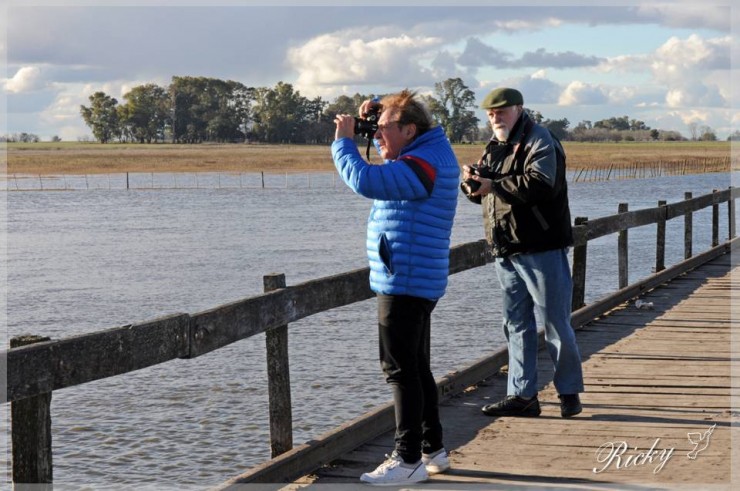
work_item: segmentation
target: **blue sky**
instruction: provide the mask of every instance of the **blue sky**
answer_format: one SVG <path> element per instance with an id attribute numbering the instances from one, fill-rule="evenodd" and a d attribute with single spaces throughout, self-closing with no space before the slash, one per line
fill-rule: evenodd
<path id="1" fill-rule="evenodd" d="M 340 94 L 393 92 L 407 87 L 431 93 L 435 82 L 459 76 L 481 101 L 487 91 L 502 85 L 517 87 L 524 93 L 525 105 L 551 119 L 568 118 L 572 127 L 582 121 L 624 116 L 644 121 L 649 127 L 677 131 L 689 137 L 688 124 L 708 125 L 723 139 L 738 128 L 736 69 L 737 40 L 733 33 L 740 15 L 730 1 L 604 2 L 485 1 L 385 1 L 365 2 L 213 1 L 118 1 L 9 0 L 0 10 L 1 54 L 3 62 L 0 134 L 23 132 L 38 134 L 44 141 L 55 135 L 70 141 L 90 134 L 78 112 L 91 93 L 101 90 L 123 102 L 123 93 L 142 83 L 168 84 L 172 76 L 192 75 L 237 80 L 249 86 L 273 86 L 279 81 L 290 83 L 305 96 L 332 100 Z"/>

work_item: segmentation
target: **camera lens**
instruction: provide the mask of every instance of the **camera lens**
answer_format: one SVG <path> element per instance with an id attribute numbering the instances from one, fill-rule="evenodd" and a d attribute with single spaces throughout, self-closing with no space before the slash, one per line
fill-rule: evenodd
<path id="1" fill-rule="evenodd" d="M 472 179 L 468 179 L 463 182 L 461 186 L 463 190 L 466 195 L 470 195 L 475 192 L 480 188 L 481 184 L 480 182 Z"/>

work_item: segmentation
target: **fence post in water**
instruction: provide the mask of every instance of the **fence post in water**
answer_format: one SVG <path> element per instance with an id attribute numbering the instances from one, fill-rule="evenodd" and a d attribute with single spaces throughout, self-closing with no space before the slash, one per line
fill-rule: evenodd
<path id="1" fill-rule="evenodd" d="M 693 213 L 689 211 L 685 215 L 684 246 L 684 259 L 688 259 L 692 257 L 692 246 L 693 224 Z M 686 192 L 684 197 L 686 201 L 692 199 L 692 192 Z"/>
<path id="2" fill-rule="evenodd" d="M 655 273 L 659 272 L 665 269 L 665 256 L 666 234 L 666 209 L 667 201 L 663 200 L 658 201 L 658 206 L 662 208 L 660 216 L 657 222 L 656 241 L 656 254 Z"/>
<path id="3" fill-rule="evenodd" d="M 288 326 L 284 325 L 266 331 L 266 351 L 268 383 L 271 457 L 275 457 L 292 449 L 293 445 L 292 430 L 292 414 L 288 352 Z M 264 291 L 269 292 L 286 287 L 285 274 L 274 274 L 263 277 Z"/>
<path id="4" fill-rule="evenodd" d="M 12 474 L 13 483 L 38 483 L 45 484 L 52 483 L 52 443 L 50 407 L 52 392 L 42 394 L 11 402 Z M 47 337 L 30 335 L 15 337 L 10 340 L 10 348 L 15 348 L 27 345 L 51 340 Z M 46 486 L 38 489 L 47 489 Z"/>
<path id="5" fill-rule="evenodd" d="M 588 242 L 586 239 L 582 245 L 576 245 L 573 250 L 573 267 L 572 276 L 573 284 L 572 307 L 572 312 L 585 305 L 585 286 L 586 276 L 587 246 Z M 585 225 L 588 220 L 588 217 L 576 217 L 574 223 L 575 227 Z"/>
<path id="6" fill-rule="evenodd" d="M 628 285 L 628 229 L 618 231 L 618 264 L 619 286 L 620 290 Z M 628 210 L 628 203 L 620 203 L 618 206 L 618 213 L 626 213 Z"/>

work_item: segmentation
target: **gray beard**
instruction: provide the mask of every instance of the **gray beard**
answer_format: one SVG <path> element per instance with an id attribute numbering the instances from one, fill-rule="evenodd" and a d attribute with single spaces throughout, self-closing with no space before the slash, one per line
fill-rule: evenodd
<path id="1" fill-rule="evenodd" d="M 497 128 L 499 129 L 494 129 L 494 133 L 496 137 L 498 140 L 503 142 L 507 141 L 510 135 L 510 129 L 508 128 Z"/>

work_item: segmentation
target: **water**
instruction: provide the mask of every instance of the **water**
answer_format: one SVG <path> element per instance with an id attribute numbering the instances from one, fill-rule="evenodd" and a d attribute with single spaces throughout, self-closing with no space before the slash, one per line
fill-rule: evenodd
<path id="1" fill-rule="evenodd" d="M 296 186 L 266 189 L 101 190 L 5 193 L 7 213 L 7 320 L 9 336 L 30 333 L 60 338 L 136 322 L 175 312 L 193 313 L 262 292 L 262 275 L 283 272 L 289 284 L 365 267 L 365 226 L 370 203 L 341 186 Z M 181 489 L 213 486 L 269 458 L 264 336 L 259 335 L 192 360 L 178 360 L 128 374 L 54 392 L 52 402 L 54 474 L 55 484 L 116 489 L 125 486 Z M 297 321 L 290 328 L 290 357 L 295 445 L 307 441 L 391 398 L 377 363 L 375 302 L 370 300 Z M 449 289 L 433 314 L 433 368 L 437 377 L 495 351 L 501 344 L 498 285 L 492 265 L 452 276 Z M 652 179 L 570 184 L 572 216 L 600 217 L 616 213 L 618 202 L 629 202 L 631 210 L 656 206 L 658 200 L 680 201 L 687 190 L 697 196 L 731 185 L 727 173 Z M 587 303 L 617 288 L 616 235 L 589 243 Z M 630 282 L 646 275 L 654 262 L 655 226 L 630 230 Z M 461 198 L 453 234 L 453 245 L 482 238 L 480 208 Z M 683 219 L 668 222 L 666 264 L 676 263 L 683 257 Z M 710 247 L 710 209 L 694 214 L 695 253 Z M 720 238 L 727 238 L 726 204 L 722 211 Z"/>

